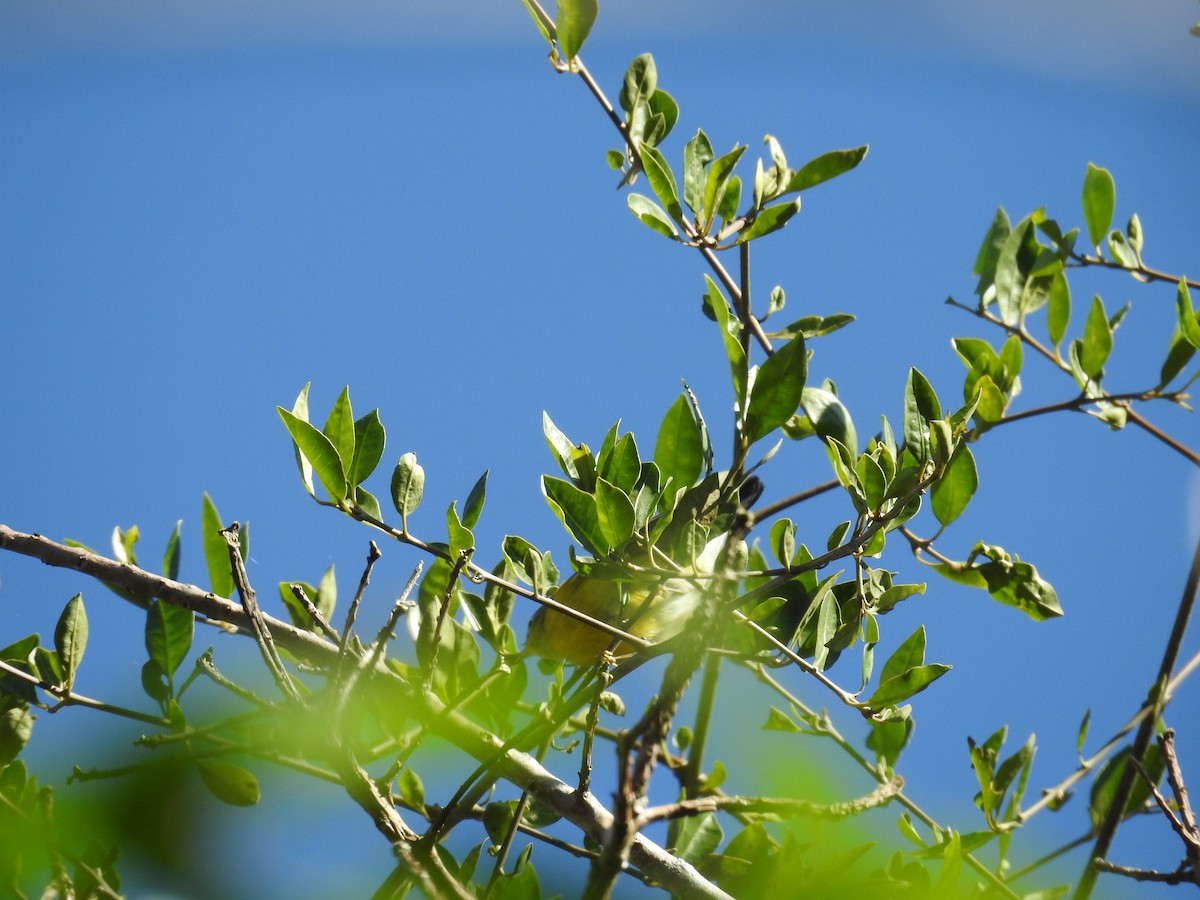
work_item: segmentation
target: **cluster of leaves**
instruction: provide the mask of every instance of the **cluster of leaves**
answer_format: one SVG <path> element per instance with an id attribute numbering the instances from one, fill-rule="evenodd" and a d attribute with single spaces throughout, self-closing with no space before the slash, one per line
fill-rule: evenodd
<path id="1" fill-rule="evenodd" d="M 964 397 L 980 396 L 974 419 L 976 436 L 1003 421 L 1020 388 L 1024 345 L 1034 347 L 1071 375 L 1080 393 L 1078 406 L 1116 430 L 1126 426 L 1131 398 L 1141 401 L 1164 398 L 1184 405 L 1187 398 L 1184 392 L 1200 375 L 1199 369 L 1170 391 L 1166 389 L 1185 369 L 1200 344 L 1200 326 L 1186 280 L 1177 280 L 1176 326 L 1168 342 L 1158 383 L 1142 390 L 1114 395 L 1103 387 L 1105 369 L 1114 348 L 1114 334 L 1132 305 L 1127 303 L 1110 315 L 1099 295 L 1093 296 L 1080 335 L 1071 339 L 1062 354 L 1072 315 L 1072 300 L 1067 272 L 1073 266 L 1098 265 L 1125 270 L 1141 281 L 1157 275 L 1143 263 L 1144 234 L 1139 215 L 1132 213 L 1124 230 L 1112 229 L 1116 197 L 1114 180 L 1108 171 L 1089 163 L 1082 190 L 1083 216 L 1092 253 L 1078 251 L 1080 229 L 1065 231 L 1040 208 L 1022 219 L 1014 228 L 1004 209 L 999 209 L 976 259 L 978 310 L 1010 332 L 999 353 L 983 338 L 959 338 L 954 347 L 969 371 L 963 385 Z M 1026 328 L 1027 317 L 1044 308 L 1049 348 L 1035 342 Z M 1039 232 L 1049 243 L 1039 241 Z"/>

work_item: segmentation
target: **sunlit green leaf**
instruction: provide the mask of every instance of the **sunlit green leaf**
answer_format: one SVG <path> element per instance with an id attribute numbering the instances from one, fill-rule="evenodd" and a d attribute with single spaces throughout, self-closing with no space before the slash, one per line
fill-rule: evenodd
<path id="1" fill-rule="evenodd" d="M 598 15 L 598 0 L 558 0 L 555 23 L 558 43 L 564 57 L 568 60 L 575 59 L 586 40 Z"/>
<path id="2" fill-rule="evenodd" d="M 744 417 L 745 438 L 752 444 L 788 421 L 800 405 L 804 389 L 807 371 L 807 358 L 804 339 L 799 335 L 781 347 L 758 368 Z"/>
<path id="3" fill-rule="evenodd" d="M 422 499 L 425 480 L 424 468 L 418 464 L 416 454 L 409 452 L 401 456 L 394 470 L 391 481 L 391 494 L 393 503 L 397 511 L 401 516 L 401 529 L 407 531 L 407 516 L 416 510 Z"/>
<path id="4" fill-rule="evenodd" d="M 346 476 L 343 462 L 336 448 L 326 435 L 307 422 L 300 419 L 280 406 L 277 410 L 296 446 L 312 467 L 332 501 L 339 502 L 346 498 L 349 486 Z"/>
<path id="5" fill-rule="evenodd" d="M 356 437 L 355 426 L 349 395 L 349 388 L 345 387 L 339 395 L 332 408 L 322 432 L 332 445 L 341 461 L 344 474 L 348 475 L 354 455 Z"/>
<path id="6" fill-rule="evenodd" d="M 687 206 L 696 214 L 702 213 L 706 178 L 706 167 L 714 157 L 710 142 L 703 131 L 699 131 L 686 143 L 684 151 L 684 180 L 683 199 Z"/>
<path id="7" fill-rule="evenodd" d="M 549 476 L 542 476 L 542 491 L 552 509 L 572 535 L 593 555 L 602 556 L 608 553 L 612 548 L 600 527 L 595 498 L 592 494 L 583 491 L 569 482 Z"/>
<path id="8" fill-rule="evenodd" d="M 747 148 L 743 145 L 737 146 L 728 153 L 714 159 L 708 168 L 703 197 L 704 222 L 708 225 L 718 213 L 730 181 L 734 168 Z"/>
<path id="9" fill-rule="evenodd" d="M 930 459 L 931 451 L 929 420 L 941 418 L 941 409 L 935 392 L 923 374 L 915 368 L 910 368 L 905 390 L 903 419 L 905 443 L 909 450 L 919 462 Z"/>
<path id="10" fill-rule="evenodd" d="M 202 543 L 212 592 L 220 597 L 232 598 L 234 590 L 228 545 L 220 533 L 224 527 L 214 503 L 205 491 L 202 498 L 202 510 L 201 521 Z"/>
<path id="11" fill-rule="evenodd" d="M 671 478 L 677 488 L 689 486 L 696 482 L 704 467 L 704 450 L 701 430 L 686 395 L 680 394 L 669 409 L 660 426 L 655 449 L 654 461 L 664 478 Z"/>
<path id="12" fill-rule="evenodd" d="M 1111 327 L 1101 299 L 1097 294 L 1094 299 L 1085 323 L 1082 347 L 1079 354 L 1079 363 L 1084 373 L 1093 379 L 1100 375 L 1112 349 L 1113 339 Z"/>
<path id="13" fill-rule="evenodd" d="M 858 447 L 856 431 L 849 412 L 836 395 L 826 389 L 805 387 L 802 392 L 801 405 L 806 415 L 812 423 L 815 433 L 826 439 L 831 438 L 837 440 L 853 454 L 857 455 Z"/>
<path id="14" fill-rule="evenodd" d="M 164 552 L 162 570 L 163 575 L 169 579 L 178 580 L 181 552 L 180 531 L 183 520 L 177 520 Z"/>
<path id="15" fill-rule="evenodd" d="M 1111 174 L 1106 170 L 1089 163 L 1087 168 L 1082 195 L 1083 212 L 1091 243 L 1095 248 L 1099 249 L 1111 225 L 1115 207 L 1115 185 Z"/>
<path id="16" fill-rule="evenodd" d="M 384 451 L 386 442 L 386 434 L 376 409 L 354 422 L 355 437 L 353 457 L 348 476 L 352 485 L 359 485 L 370 476 L 378 465 Z"/>
<path id="17" fill-rule="evenodd" d="M 633 504 L 624 492 L 603 479 L 598 479 L 595 497 L 595 506 L 600 529 L 610 547 L 621 547 L 632 537 L 635 525 L 635 514 Z"/>
<path id="18" fill-rule="evenodd" d="M 630 193 L 627 197 L 627 205 L 637 218 L 652 229 L 668 237 L 678 238 L 678 230 L 675 225 L 665 211 L 647 197 L 636 193 Z"/>
<path id="19" fill-rule="evenodd" d="M 974 458 L 965 442 L 958 447 L 943 475 L 931 488 L 931 507 L 938 521 L 943 525 L 948 525 L 960 516 L 973 496 L 978 486 L 978 476 Z"/>
<path id="20" fill-rule="evenodd" d="M 896 676 L 883 681 L 872 695 L 866 702 L 873 709 L 896 705 L 922 691 L 952 668 L 944 664 L 930 664 L 913 667 Z"/>
<path id="21" fill-rule="evenodd" d="M 803 191 L 836 177 L 856 167 L 865 158 L 869 147 L 865 145 L 856 148 L 830 151 L 806 163 L 793 175 L 784 192 Z"/>
<path id="22" fill-rule="evenodd" d="M 999 208 L 981 245 L 972 272 L 979 277 L 975 293 L 981 297 L 995 284 L 996 271 L 1001 252 L 1012 230 L 1009 218 L 1003 208 Z"/>
<path id="23" fill-rule="evenodd" d="M 738 243 L 750 241 L 780 229 L 800 210 L 801 202 L 799 196 L 793 201 L 786 202 L 767 207 L 760 212 L 749 228 L 741 233 L 737 239 Z"/>
<path id="24" fill-rule="evenodd" d="M 81 594 L 77 593 L 66 605 L 57 623 L 54 635 L 55 646 L 63 671 L 63 684 L 68 690 L 72 687 L 78 667 L 83 657 L 88 638 L 88 621 Z"/>
<path id="25" fill-rule="evenodd" d="M 627 68 L 619 98 L 620 105 L 627 113 L 631 113 L 639 103 L 647 103 L 657 88 L 657 70 L 652 56 L 648 53 L 637 56 Z"/>
<path id="26" fill-rule="evenodd" d="M 1185 280 L 1180 279 L 1177 289 L 1176 301 L 1177 321 L 1178 331 L 1192 347 L 1200 349 L 1200 321 L 1192 305 L 1188 286 Z"/>
<path id="27" fill-rule="evenodd" d="M 676 180 L 670 167 L 660 151 L 643 141 L 640 147 L 643 166 L 648 180 L 658 199 L 671 218 L 681 222 L 683 216 Z"/>
<path id="28" fill-rule="evenodd" d="M 311 464 L 301 451 L 297 443 L 293 442 L 296 462 L 302 478 L 302 482 L 306 490 L 311 496 L 315 496 L 314 487 L 312 477 L 313 473 Z M 305 422 L 309 421 L 308 394 L 311 383 L 306 383 L 298 395 L 291 412 L 297 418 Z"/>
<path id="29" fill-rule="evenodd" d="M 486 496 L 486 485 L 489 472 L 485 470 L 472 488 L 463 507 L 462 518 L 462 524 L 469 529 L 473 529 L 478 522 L 483 508 Z"/>
<path id="30" fill-rule="evenodd" d="M 1047 326 L 1048 334 L 1053 345 L 1057 348 L 1061 343 L 1069 323 L 1071 308 L 1070 290 L 1065 272 L 1059 271 L 1052 278 L 1049 293 L 1047 311 Z"/>

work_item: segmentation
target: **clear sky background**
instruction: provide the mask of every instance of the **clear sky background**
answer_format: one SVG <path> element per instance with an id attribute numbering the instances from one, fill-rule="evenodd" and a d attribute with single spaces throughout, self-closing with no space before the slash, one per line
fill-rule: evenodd
<path id="1" fill-rule="evenodd" d="M 155 563 L 176 519 L 184 518 L 184 581 L 206 582 L 197 535 L 201 491 L 209 491 L 225 518 L 252 522 L 250 574 L 266 597 L 280 579 L 314 581 L 333 563 L 348 597 L 372 534 L 307 500 L 276 412 L 310 380 L 316 419 L 348 383 L 358 413 L 379 406 L 390 440 L 383 468 L 415 450 L 429 477 L 415 532 L 438 540 L 443 509 L 491 469 L 478 560 L 492 564 L 504 533 L 522 534 L 566 564 L 567 539 L 538 493 L 538 475 L 553 468 L 540 431 L 544 408 L 572 439 L 596 445 L 617 418 L 649 454 L 660 418 L 687 379 L 718 436 L 726 434 L 730 396 L 715 327 L 698 313 L 702 261 L 635 222 L 603 160 L 616 135 L 579 81 L 552 73 L 541 41 L 519 2 L 212 2 L 193 6 L 69 1 L 0 6 L 0 354 L 6 375 L 0 406 L 7 462 L 0 472 L 0 522 L 105 549 L 113 525 L 142 527 L 142 558 Z M 948 345 L 952 336 L 999 337 L 943 300 L 971 300 L 975 251 L 999 204 L 1016 220 L 1041 205 L 1063 224 L 1082 225 L 1078 193 L 1089 160 L 1115 175 L 1118 225 L 1139 212 L 1150 266 L 1195 277 L 1200 251 L 1200 41 L 1187 34 L 1200 8 L 1182 0 L 971 3 L 609 2 L 605 3 L 584 58 L 612 99 L 631 58 L 649 50 L 682 115 L 664 150 L 673 162 L 698 126 L 722 149 L 777 135 L 794 166 L 831 148 L 872 145 L 860 169 L 810 193 L 789 228 L 755 246 L 754 290 L 787 289 L 786 321 L 810 313 L 853 312 L 854 326 L 818 342 L 809 378 L 833 377 L 864 436 L 883 414 L 898 422 L 906 367 L 916 363 L 950 405 L 961 395 L 962 368 Z M 931 659 L 956 668 L 914 704 L 918 731 L 900 766 L 911 795 L 948 825 L 979 830 L 966 744 L 1008 723 L 1012 748 L 1038 734 L 1031 798 L 1073 769 L 1078 719 L 1092 708 L 1092 749 L 1135 712 L 1155 671 L 1200 526 L 1200 484 L 1192 465 L 1137 431 L 1113 433 L 1087 416 L 1066 415 L 1002 427 L 975 447 L 982 485 L 972 506 L 946 537 L 946 551 L 962 555 L 980 538 L 1029 558 L 1056 587 L 1067 616 L 1043 625 L 924 573 L 899 546 L 884 558 L 908 580 L 929 580 L 929 592 L 886 617 L 880 657 L 924 620 Z M 206 862 L 191 874 L 193 896 L 263 896 L 265 875 L 281 896 L 327 897 L 347 871 L 374 887 L 389 864 L 367 821 L 336 798 L 301 799 L 280 779 L 260 810 L 215 810 L 203 836 Z M 0 646 L 36 630 L 48 636 L 66 599 L 83 589 L 93 640 L 77 689 L 102 699 L 140 705 L 141 616 L 99 586 L 17 556 L 0 556 Z M 1118 391 L 1152 386 L 1173 324 L 1173 289 L 1085 273 L 1072 277 L 1076 314 L 1096 290 L 1111 310 L 1132 299 L 1105 384 Z M 39 720 L 31 753 L 48 781 L 62 780 L 97 720 L 79 711 Z M 785 449 L 764 474 L 769 501 L 830 477 L 824 454 L 810 442 Z M 1174 867 L 1181 851 L 1159 819 L 1123 831 L 1113 856 L 1124 863 Z M 1189 684 L 1170 711 L 1193 782 L 1200 778 L 1200 690 Z M 1036 819 L 1020 861 L 1084 831 L 1086 806 L 1079 798 L 1056 817 Z M 1018 409 L 1071 398 L 1074 384 L 1028 355 Z M 387 546 L 368 603 L 381 619 L 416 558 Z M 796 512 L 803 540 L 818 547 L 850 505 L 832 497 Z M 1185 443 L 1200 444 L 1196 417 L 1162 405 L 1146 414 Z M 753 736 L 766 713 L 725 699 L 727 732 Z M 788 766 L 800 747 L 764 734 L 761 767 Z M 1166 890 L 1116 882 L 1113 896 L 1165 896 Z M 797 676 L 793 688 L 817 707 L 831 699 Z M 243 654 L 228 637 L 215 640 L 219 663 Z M 833 676 L 854 683 L 850 658 Z"/>

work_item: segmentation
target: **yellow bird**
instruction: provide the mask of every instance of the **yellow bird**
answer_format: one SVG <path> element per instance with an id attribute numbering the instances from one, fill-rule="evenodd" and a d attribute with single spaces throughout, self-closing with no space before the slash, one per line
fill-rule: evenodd
<path id="1" fill-rule="evenodd" d="M 560 603 L 596 619 L 618 627 L 651 643 L 659 643 L 680 634 L 704 595 L 701 582 L 685 577 L 695 572 L 710 572 L 726 539 L 723 535 L 707 545 L 694 566 L 673 577 L 637 576 L 632 581 L 624 582 L 598 574 L 577 573 L 565 581 L 552 597 Z M 538 656 L 579 665 L 593 664 L 613 642 L 613 636 L 566 614 L 546 607 L 540 607 L 529 622 L 527 648 Z M 617 657 L 632 654 L 635 648 L 622 641 L 613 651 Z"/>

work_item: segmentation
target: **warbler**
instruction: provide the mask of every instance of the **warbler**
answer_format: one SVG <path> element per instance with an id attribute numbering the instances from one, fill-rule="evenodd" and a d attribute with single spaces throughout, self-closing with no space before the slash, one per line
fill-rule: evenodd
<path id="1" fill-rule="evenodd" d="M 553 596 L 560 603 L 596 619 L 620 628 L 651 643 L 659 643 L 680 634 L 704 596 L 705 580 L 686 577 L 693 574 L 711 572 L 725 540 L 724 534 L 707 545 L 692 567 L 682 570 L 678 576 L 663 577 L 650 574 L 639 574 L 626 582 L 603 574 L 577 573 L 566 580 Z M 543 606 L 535 612 L 529 624 L 526 646 L 533 654 L 582 666 L 593 663 L 615 641 L 612 635 L 559 611 Z M 626 642 L 619 642 L 613 652 L 618 657 L 633 653 L 635 648 Z"/>

